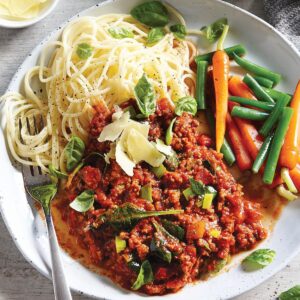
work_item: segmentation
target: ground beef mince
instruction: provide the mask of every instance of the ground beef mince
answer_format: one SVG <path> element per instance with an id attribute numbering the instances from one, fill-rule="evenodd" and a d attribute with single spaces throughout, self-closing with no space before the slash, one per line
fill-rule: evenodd
<path id="1" fill-rule="evenodd" d="M 73 201 L 76 196 L 87 189 L 95 191 L 94 207 L 85 213 L 79 213 L 73 210 L 67 205 L 63 206 L 65 219 L 69 226 L 71 234 L 75 235 L 80 242 L 79 244 L 87 249 L 94 264 L 103 267 L 110 278 L 126 289 L 131 289 L 136 280 L 141 266 L 146 259 L 150 263 L 154 279 L 143 285 L 138 291 L 151 295 L 160 295 L 178 291 L 188 283 L 193 282 L 210 273 L 214 273 L 231 255 L 255 247 L 257 243 L 266 237 L 266 232 L 262 225 L 259 205 L 244 198 L 242 188 L 235 180 L 222 160 L 222 155 L 211 148 L 213 142 L 210 137 L 199 133 L 199 122 L 191 114 L 185 113 L 176 117 L 172 107 L 165 98 L 158 102 L 156 113 L 149 117 L 150 128 L 149 139 L 153 141 L 159 138 L 164 141 L 166 131 L 173 118 L 177 117 L 173 129 L 172 147 L 176 152 L 179 163 L 171 168 L 166 164 L 167 171 L 160 179 L 153 173 L 150 166 L 143 162 L 135 166 L 133 177 L 127 176 L 113 158 L 107 166 L 99 156 L 88 160 L 88 164 L 77 173 L 67 191 L 68 202 Z M 102 215 L 126 204 L 130 204 L 141 210 L 148 211 L 183 210 L 183 213 L 158 217 L 154 216 L 138 220 L 129 227 L 121 228 L 99 223 Z M 109 151 L 110 147 L 108 142 L 101 143 L 96 140 L 105 125 L 110 124 L 112 112 L 103 107 L 99 106 L 91 123 L 89 142 L 86 155 L 96 151 L 101 153 Z M 210 206 L 204 209 L 202 197 L 192 194 L 186 197 L 184 191 L 191 187 L 191 179 L 212 187 L 218 192 Z M 146 185 L 152 187 L 152 201 L 141 198 L 141 188 Z M 116 236 L 126 242 L 126 247 L 117 253 L 115 241 Z M 158 252 L 156 241 L 164 252 Z"/>

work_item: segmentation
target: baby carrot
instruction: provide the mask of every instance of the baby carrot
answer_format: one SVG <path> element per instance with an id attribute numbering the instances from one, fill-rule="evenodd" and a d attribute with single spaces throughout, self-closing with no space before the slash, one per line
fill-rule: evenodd
<path id="1" fill-rule="evenodd" d="M 212 63 L 213 61 L 213 76 L 215 92 L 216 104 L 216 149 L 219 153 L 223 144 L 225 135 L 226 125 L 226 118 L 228 107 L 228 90 L 229 68 L 229 57 L 223 48 L 223 44 L 229 28 L 227 24 L 224 28 L 222 35 L 218 43 L 217 50 L 213 56 Z"/>
<path id="2" fill-rule="evenodd" d="M 294 109 L 294 113 L 290 123 L 288 131 L 285 138 L 284 144 L 281 151 L 280 156 L 280 162 L 279 162 L 282 167 L 286 167 L 293 170 L 296 166 L 300 156 L 300 81 L 299 81 L 296 88 L 290 107 Z"/>

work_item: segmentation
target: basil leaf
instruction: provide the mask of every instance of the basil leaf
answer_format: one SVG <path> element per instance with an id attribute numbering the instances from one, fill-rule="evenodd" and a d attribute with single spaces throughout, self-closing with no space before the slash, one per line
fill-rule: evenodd
<path id="1" fill-rule="evenodd" d="M 116 208 L 109 210 L 99 217 L 97 221 L 93 225 L 96 229 L 103 224 L 108 224 L 115 228 L 116 230 L 129 229 L 133 227 L 135 223 L 141 219 L 154 216 L 171 215 L 183 213 L 183 210 L 174 210 L 174 209 L 163 211 L 146 211 L 130 203 L 126 203 Z"/>
<path id="2" fill-rule="evenodd" d="M 204 27 L 200 30 L 205 34 L 206 39 L 211 43 L 215 42 L 219 39 L 223 32 L 224 28 L 228 23 L 228 22 L 227 18 L 222 18 L 209 25 Z"/>
<path id="3" fill-rule="evenodd" d="M 129 38 L 133 38 L 134 36 L 133 32 L 121 27 L 112 27 L 108 29 L 109 34 L 114 38 L 118 39 Z"/>
<path id="4" fill-rule="evenodd" d="M 76 53 L 80 59 L 86 60 L 88 58 L 92 55 L 93 48 L 88 44 L 86 43 L 82 43 L 77 46 L 77 48 Z"/>
<path id="5" fill-rule="evenodd" d="M 168 263 L 171 263 L 172 259 L 172 253 L 163 245 L 166 243 L 163 238 L 159 237 L 154 237 L 151 242 L 150 247 L 150 251 L 156 255 L 158 257 L 164 261 Z"/>
<path id="6" fill-rule="evenodd" d="M 181 226 L 177 225 L 170 221 L 166 220 L 162 220 L 162 224 L 165 229 L 172 235 L 182 241 L 184 240 L 185 234 L 185 230 Z"/>
<path id="7" fill-rule="evenodd" d="M 137 104 L 143 116 L 148 117 L 155 112 L 156 107 L 155 98 L 155 94 L 154 90 L 152 86 L 148 80 L 147 76 L 144 74 L 138 82 L 135 88 L 134 89 L 135 96 L 136 98 Z"/>
<path id="8" fill-rule="evenodd" d="M 186 31 L 186 27 L 184 25 L 180 24 L 177 24 L 170 26 L 171 33 L 172 31 L 174 35 L 177 39 L 181 40 L 184 39 L 187 33 Z"/>
<path id="9" fill-rule="evenodd" d="M 51 177 L 57 178 L 59 179 L 63 179 L 68 178 L 68 175 L 67 174 L 62 172 L 57 169 L 51 164 L 49 166 L 49 170 Z"/>
<path id="10" fill-rule="evenodd" d="M 144 285 L 148 283 L 153 282 L 154 278 L 151 265 L 149 261 L 147 260 L 145 260 L 142 264 L 140 268 L 140 270 L 136 280 L 131 288 L 134 290 L 138 290 L 139 289 Z"/>
<path id="11" fill-rule="evenodd" d="M 70 140 L 65 149 L 66 163 L 67 172 L 68 171 L 72 171 L 78 164 L 81 160 L 83 156 L 85 149 L 85 145 L 84 143 L 79 137 L 73 136 Z"/>
<path id="12" fill-rule="evenodd" d="M 274 250 L 266 249 L 259 249 L 253 252 L 242 261 L 243 268 L 247 271 L 251 271 L 263 268 L 270 264 L 273 260 L 274 259 L 276 254 Z"/>
<path id="13" fill-rule="evenodd" d="M 168 24 L 169 20 L 168 11 L 167 9 L 161 2 L 157 1 L 151 1 L 149 2 L 143 3 L 135 7 L 131 10 L 131 16 L 140 22 L 148 26 L 153 27 L 163 27 Z"/>
<path id="14" fill-rule="evenodd" d="M 75 198 L 73 202 L 70 203 L 70 207 L 79 212 L 84 212 L 88 211 L 93 205 L 94 203 L 94 191 L 92 190 L 86 190 L 83 192 Z"/>
<path id="15" fill-rule="evenodd" d="M 128 267 L 137 273 L 139 272 L 141 265 L 140 263 L 135 260 L 131 259 L 133 260 L 131 260 L 127 263 Z"/>
<path id="16" fill-rule="evenodd" d="M 57 192 L 57 188 L 56 184 L 50 184 L 46 185 L 36 186 L 29 188 L 29 191 L 32 197 L 40 203 L 44 209 L 46 214 L 49 214 L 50 212 L 50 205 L 51 201 L 55 196 Z"/>
<path id="17" fill-rule="evenodd" d="M 179 116 L 180 116 L 185 112 L 192 114 L 193 116 L 196 115 L 197 111 L 197 103 L 195 99 L 192 97 L 188 96 L 182 98 L 177 101 L 175 109 L 175 114 Z"/>
<path id="18" fill-rule="evenodd" d="M 146 44 L 151 46 L 152 45 L 153 45 L 160 41 L 165 36 L 165 32 L 164 32 L 163 28 L 158 27 L 156 28 L 152 28 L 148 34 L 147 39 L 147 40 Z"/>
<path id="19" fill-rule="evenodd" d="M 192 191 L 195 195 L 202 196 L 205 194 L 205 186 L 202 182 L 194 180 L 195 179 L 191 178 L 189 180 L 190 182 Z"/>
<path id="20" fill-rule="evenodd" d="M 282 292 L 279 296 L 279 300 L 300 300 L 300 285 L 297 285 L 284 292 Z"/>

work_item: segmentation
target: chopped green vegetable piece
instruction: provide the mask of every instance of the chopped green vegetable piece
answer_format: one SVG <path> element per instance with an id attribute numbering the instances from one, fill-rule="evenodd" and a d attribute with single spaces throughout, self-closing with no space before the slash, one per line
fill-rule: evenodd
<path id="1" fill-rule="evenodd" d="M 77 48 L 76 53 L 80 59 L 86 60 L 87 59 L 92 55 L 93 49 L 89 44 L 85 43 L 82 43 L 77 46 Z"/>
<path id="2" fill-rule="evenodd" d="M 219 263 L 216 263 L 215 268 L 211 273 L 214 274 L 219 273 L 227 264 L 229 260 L 229 258 L 225 259 L 222 259 L 217 262 Z"/>
<path id="3" fill-rule="evenodd" d="M 295 285 L 295 286 L 286 291 L 281 293 L 279 296 L 279 300 L 300 300 L 300 285 Z"/>
<path id="4" fill-rule="evenodd" d="M 164 176 L 167 171 L 165 167 L 163 166 L 165 165 L 161 165 L 158 167 L 151 167 L 151 171 L 156 175 L 156 177 L 160 178 Z"/>
<path id="5" fill-rule="evenodd" d="M 149 261 L 147 260 L 145 260 L 142 264 L 140 268 L 140 270 L 138 276 L 136 280 L 131 288 L 134 290 L 138 290 L 139 289 L 144 285 L 153 281 L 154 279 L 154 278 L 151 265 Z"/>
<path id="6" fill-rule="evenodd" d="M 165 141 L 166 139 L 166 145 L 171 145 L 173 137 L 173 127 L 175 123 L 176 120 L 176 116 L 171 122 L 166 132 L 166 136 Z"/>
<path id="7" fill-rule="evenodd" d="M 216 229 L 212 229 L 210 232 L 210 235 L 215 238 L 219 238 L 221 233 L 221 231 Z"/>
<path id="8" fill-rule="evenodd" d="M 86 190 L 79 195 L 70 203 L 70 207 L 79 212 L 85 212 L 89 210 L 93 205 L 94 203 L 95 192 L 92 190 Z"/>
<path id="9" fill-rule="evenodd" d="M 177 225 L 170 221 L 166 220 L 162 219 L 164 220 L 161 220 L 163 227 L 172 235 L 182 241 L 183 239 L 184 241 L 185 234 L 185 230 L 181 226 Z"/>
<path id="10" fill-rule="evenodd" d="M 149 46 L 153 45 L 160 41 L 165 36 L 165 32 L 163 28 L 159 27 L 155 28 L 152 28 L 149 32 L 147 38 L 146 44 Z"/>
<path id="11" fill-rule="evenodd" d="M 139 5 L 135 7 L 131 10 L 131 16 L 140 22 L 148 26 L 153 27 L 163 27 L 168 24 L 169 20 L 168 11 L 167 9 L 161 2 L 157 1 L 149 1 L 151 2 L 146 2 Z"/>
<path id="12" fill-rule="evenodd" d="M 116 27 L 112 27 L 108 29 L 109 34 L 114 38 L 118 39 L 129 38 L 133 38 L 134 36 L 133 32 L 126 29 L 127 28 Z"/>
<path id="13" fill-rule="evenodd" d="M 126 240 L 121 239 L 119 236 L 116 236 L 115 238 L 115 242 L 116 252 L 119 253 L 123 251 L 126 247 Z"/>
<path id="14" fill-rule="evenodd" d="M 153 202 L 152 195 L 152 188 L 150 184 L 148 184 L 146 185 L 141 188 L 141 192 L 140 194 L 141 198 L 146 200 L 150 202 Z"/>
<path id="15" fill-rule="evenodd" d="M 227 18 L 223 18 L 219 19 L 210 25 L 204 27 L 200 30 L 205 34 L 206 39 L 211 43 L 213 43 L 217 41 L 219 39 L 223 32 L 225 26 L 228 25 L 228 21 Z"/>
<path id="16" fill-rule="evenodd" d="M 185 112 L 192 114 L 194 116 L 196 115 L 197 111 L 197 101 L 192 97 L 188 96 L 182 98 L 177 101 L 175 109 L 175 114 L 179 116 L 180 116 Z"/>
<path id="17" fill-rule="evenodd" d="M 266 249 L 259 249 L 253 252 L 242 261 L 242 265 L 245 271 L 251 271 L 263 268 L 269 265 L 274 259 L 276 254 L 274 250 Z"/>
<path id="18" fill-rule="evenodd" d="M 190 188 L 188 188 L 183 191 L 183 194 L 187 201 L 188 200 L 190 199 L 188 198 L 195 196 L 194 192 L 193 192 L 192 188 L 188 187 Z"/>
<path id="19" fill-rule="evenodd" d="M 171 26 L 170 27 L 170 31 L 173 32 L 174 35 L 177 39 L 182 40 L 184 39 L 187 33 L 186 31 L 186 27 L 184 25 L 180 24 L 176 24 Z"/>
<path id="20" fill-rule="evenodd" d="M 66 159 L 66 167 L 67 171 L 71 171 L 75 169 L 75 168 L 79 163 L 81 161 L 84 154 L 85 149 L 85 145 L 83 141 L 78 137 L 77 136 L 73 136 L 70 140 L 66 146 L 64 151 Z"/>
<path id="21" fill-rule="evenodd" d="M 207 209 L 211 208 L 212 202 L 214 198 L 214 194 L 205 194 L 203 200 L 202 207 L 203 209 Z"/>

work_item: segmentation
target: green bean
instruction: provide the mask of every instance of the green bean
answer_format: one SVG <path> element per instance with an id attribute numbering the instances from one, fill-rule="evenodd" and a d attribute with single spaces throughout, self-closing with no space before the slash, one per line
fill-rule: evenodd
<path id="1" fill-rule="evenodd" d="M 230 146 L 230 145 L 226 139 L 227 138 L 224 138 L 224 142 L 220 150 L 223 155 L 225 160 L 229 166 L 233 165 L 236 160 L 235 156 Z M 206 109 L 206 114 L 207 120 L 209 124 L 210 130 L 213 137 L 215 136 L 215 120 L 213 115 L 210 109 Z"/>
<path id="2" fill-rule="evenodd" d="M 270 80 L 264 77 L 258 76 L 253 76 L 253 77 L 262 87 L 271 88 L 272 88 L 274 84 L 273 81 Z"/>
<path id="3" fill-rule="evenodd" d="M 287 96 L 284 95 L 280 98 L 279 98 L 272 112 L 267 119 L 259 131 L 260 134 L 265 137 L 268 135 L 278 120 L 282 112 L 283 108 L 287 105 L 288 101 L 289 100 Z"/>
<path id="4" fill-rule="evenodd" d="M 273 104 L 260 101 L 258 101 L 250 99 L 240 97 L 230 96 L 229 99 L 231 101 L 242 104 L 242 105 L 246 105 L 254 107 L 259 108 L 266 111 L 272 111 L 275 105 Z"/>
<path id="5" fill-rule="evenodd" d="M 198 61 L 197 64 L 197 70 L 196 89 L 196 99 L 198 107 L 198 110 L 202 110 L 206 108 L 205 96 L 206 76 L 207 76 L 208 62 L 206 61 Z"/>
<path id="6" fill-rule="evenodd" d="M 230 58 L 233 59 L 233 53 L 235 53 L 237 55 L 242 56 L 246 54 L 246 50 L 244 46 L 245 45 L 240 44 L 238 45 L 237 45 L 227 48 L 224 49 Z M 212 62 L 212 58 L 215 52 L 210 52 L 208 53 L 196 56 L 195 60 L 197 64 L 200 61 L 209 61 L 207 62 L 211 64 Z"/>
<path id="7" fill-rule="evenodd" d="M 256 121 L 262 121 L 267 119 L 269 115 L 269 113 L 263 112 L 253 109 L 238 106 L 234 106 L 231 112 L 231 116 L 240 118 L 245 119 Z M 253 101 L 255 101 L 254 99 Z"/>
<path id="8" fill-rule="evenodd" d="M 271 96 L 273 100 L 278 101 L 279 98 L 283 96 L 287 96 L 289 99 L 288 103 L 289 102 L 290 102 L 292 98 L 292 95 L 286 93 L 273 89 L 263 88 L 266 92 L 267 93 Z"/>
<path id="9" fill-rule="evenodd" d="M 274 178 L 277 165 L 281 149 L 284 142 L 284 139 L 288 129 L 290 121 L 292 117 L 293 113 L 293 109 L 289 107 L 285 107 L 283 110 L 282 116 L 275 131 L 274 137 L 272 142 L 271 145 L 264 173 L 263 178 L 264 183 L 268 184 L 272 183 Z"/>
<path id="10" fill-rule="evenodd" d="M 237 54 L 233 53 L 234 60 L 235 60 L 238 65 L 239 65 L 244 69 L 254 74 L 255 75 L 264 77 L 274 82 L 275 85 L 279 83 L 281 79 L 281 75 L 279 73 L 273 72 L 265 68 L 251 62 L 250 61 L 240 57 Z"/>
<path id="11" fill-rule="evenodd" d="M 265 91 L 253 77 L 249 74 L 247 74 L 243 79 L 243 81 L 253 92 L 257 98 L 263 101 L 271 103 L 274 103 L 274 101 L 269 94 L 265 92 Z"/>
<path id="12" fill-rule="evenodd" d="M 259 152 L 254 162 L 252 169 L 253 173 L 258 173 L 263 163 L 267 157 L 270 147 L 274 134 L 270 134 L 265 140 L 259 151 Z"/>

